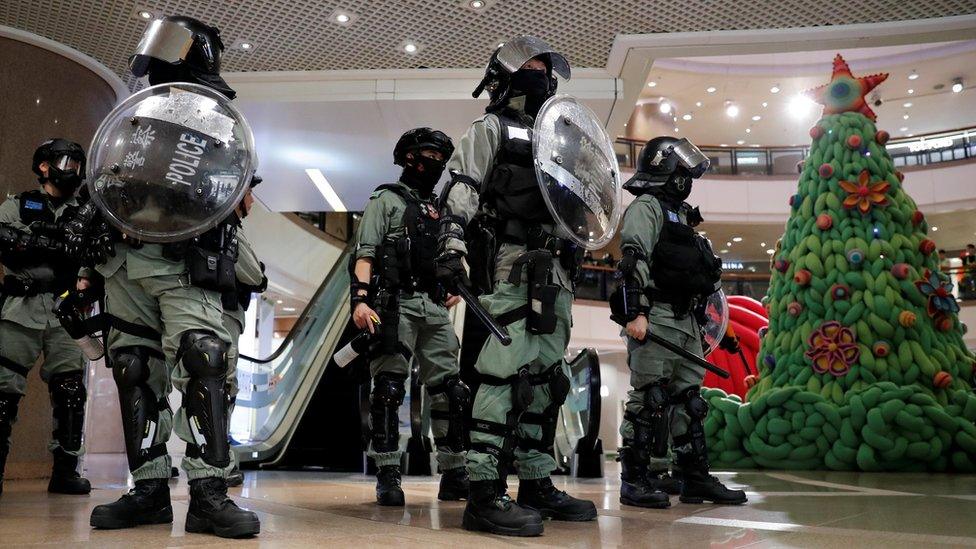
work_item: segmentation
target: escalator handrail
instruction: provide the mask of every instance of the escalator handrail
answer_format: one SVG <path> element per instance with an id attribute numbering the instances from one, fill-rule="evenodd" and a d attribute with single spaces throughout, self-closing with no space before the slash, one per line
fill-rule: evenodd
<path id="1" fill-rule="evenodd" d="M 343 263 L 342 258 L 347 257 L 355 247 L 355 239 L 352 239 L 347 245 L 340 254 L 339 258 L 330 270 L 306 306 L 293 327 L 275 351 L 266 358 L 260 359 L 241 354 L 240 353 L 239 358 L 256 364 L 266 364 L 274 361 L 285 351 L 303 328 L 308 321 L 311 313 L 309 305 L 316 302 L 322 292 L 323 293 L 328 283 L 336 273 L 337 269 L 346 267 Z"/>
<path id="2" fill-rule="evenodd" d="M 589 366 L 590 374 L 589 379 L 590 385 L 589 389 L 590 411 L 585 432 L 580 440 L 587 440 L 591 441 L 599 436 L 599 432 L 601 417 L 602 396 L 600 392 L 602 383 L 600 371 L 600 364 L 597 352 L 591 348 L 585 348 L 580 351 L 575 358 L 569 362 L 573 364 L 585 360 L 589 362 Z"/>

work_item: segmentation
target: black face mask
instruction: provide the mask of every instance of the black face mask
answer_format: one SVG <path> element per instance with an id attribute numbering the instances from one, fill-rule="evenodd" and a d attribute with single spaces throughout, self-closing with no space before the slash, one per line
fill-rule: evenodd
<path id="1" fill-rule="evenodd" d="M 423 197 L 427 197 L 432 193 L 446 166 L 446 162 L 420 155 L 411 162 L 407 163 L 403 170 L 400 180 L 407 185 L 415 190 Z M 422 172 L 417 169 L 421 165 L 424 167 Z"/>
<path id="2" fill-rule="evenodd" d="M 689 174 L 675 173 L 668 181 L 665 186 L 665 191 L 668 197 L 676 202 L 684 202 L 688 197 L 692 189 L 693 178 Z"/>
<path id="3" fill-rule="evenodd" d="M 68 198 L 72 196 L 81 184 L 83 178 L 74 170 L 61 170 L 53 166 L 49 166 L 47 178 L 42 178 L 40 182 L 49 182 L 61 193 L 64 198 Z"/>
<path id="4" fill-rule="evenodd" d="M 537 70 L 521 69 L 512 74 L 510 84 L 512 91 L 511 96 L 515 97 L 520 96 L 525 96 L 525 113 L 531 116 L 535 117 L 542 105 L 549 96 L 550 79 L 547 71 Z"/>

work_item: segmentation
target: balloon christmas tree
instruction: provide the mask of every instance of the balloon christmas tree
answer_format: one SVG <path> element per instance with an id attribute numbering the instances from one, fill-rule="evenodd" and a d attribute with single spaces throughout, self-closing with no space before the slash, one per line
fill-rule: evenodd
<path id="1" fill-rule="evenodd" d="M 865 95 L 886 78 L 886 74 L 855 78 L 841 55 L 836 56 L 830 83 L 808 93 L 824 106 L 824 117 L 809 131 L 813 142 L 795 193 L 790 200 L 791 216 L 775 251 L 770 288 L 764 302 L 769 314 L 769 329 L 760 337 L 759 375 L 743 402 L 714 388 L 702 391 L 711 406 L 705 425 L 711 459 L 718 466 L 851 470 L 976 470 L 976 395 L 972 393 L 974 357 L 965 347 L 949 280 L 939 273 L 934 242 L 927 237 L 927 220 L 902 187 L 903 175 L 896 171 L 884 146 L 889 136 L 875 127 L 875 116 L 865 101 Z"/>

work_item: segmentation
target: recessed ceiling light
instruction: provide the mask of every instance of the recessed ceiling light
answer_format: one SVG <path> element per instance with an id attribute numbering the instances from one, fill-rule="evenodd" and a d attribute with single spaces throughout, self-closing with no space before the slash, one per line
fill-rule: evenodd
<path id="1" fill-rule="evenodd" d="M 35 101 L 36 105 L 39 105 L 41 101 L 41 100 L 38 96 Z"/>
<path id="2" fill-rule="evenodd" d="M 677 122 L 678 121 L 678 117 L 677 116 L 673 116 L 673 118 L 672 116 L 673 122 Z"/>
<path id="3" fill-rule="evenodd" d="M 912 137 L 915 135 L 912 133 L 908 133 L 907 135 L 908 137 Z"/>
<path id="4" fill-rule="evenodd" d="M 718 89 L 713 86 L 709 86 L 706 90 L 707 93 L 714 93 Z"/>
<path id="5" fill-rule="evenodd" d="M 761 242 L 760 246 L 763 247 L 767 246 L 766 245 L 766 242 Z"/>
<path id="6" fill-rule="evenodd" d="M 655 81 L 651 81 L 649 82 L 648 82 L 647 86 L 652 88 L 657 86 L 657 82 Z"/>
<path id="7" fill-rule="evenodd" d="M 725 143 L 723 143 L 719 145 L 721 146 L 719 147 L 729 147 L 729 145 Z"/>
<path id="8" fill-rule="evenodd" d="M 659 105 L 659 111 L 664 114 L 667 114 L 671 112 L 672 108 L 671 104 L 667 101 L 662 101 Z"/>
<path id="9" fill-rule="evenodd" d="M 679 132 L 679 128 L 678 127 L 674 127 L 673 129 L 675 133 Z"/>
<path id="10" fill-rule="evenodd" d="M 934 231 L 938 231 L 938 227 L 936 226 L 932 226 L 932 230 Z"/>
<path id="11" fill-rule="evenodd" d="M 958 78 L 953 79 L 953 83 L 951 89 L 953 93 L 960 93 L 963 89 L 963 83 L 962 78 Z"/>
<path id="12" fill-rule="evenodd" d="M 153 14 L 150 12 L 145 10 L 141 10 L 137 13 L 139 17 L 145 20 L 148 20 L 153 18 Z"/>
<path id="13" fill-rule="evenodd" d="M 914 70 L 908 75 L 908 79 L 911 80 L 916 80 L 919 76 L 919 74 Z"/>
<path id="14" fill-rule="evenodd" d="M 907 113 L 903 115 L 903 119 L 906 120 L 910 118 L 910 117 Z"/>
<path id="15" fill-rule="evenodd" d="M 697 107 L 700 107 L 704 104 L 700 101 L 697 101 L 696 104 Z"/>
<path id="16" fill-rule="evenodd" d="M 904 108 L 911 108 L 913 105 L 913 103 L 911 102 L 905 102 L 903 105 Z"/>
<path id="17" fill-rule="evenodd" d="M 732 242 L 730 241 L 726 243 L 727 248 L 732 246 Z"/>
<path id="18" fill-rule="evenodd" d="M 751 145 L 750 143 L 750 147 L 756 147 L 756 148 L 760 147 L 760 144 L 756 143 L 752 143 Z"/>
<path id="19" fill-rule="evenodd" d="M 283 306 L 282 311 L 287 312 L 295 312 L 296 310 L 296 308 L 292 307 L 284 307 Z"/>
<path id="20" fill-rule="evenodd" d="M 340 13 L 335 16 L 335 18 L 336 22 L 341 23 L 348 23 L 350 20 L 350 16 L 344 13 Z"/>
<path id="21" fill-rule="evenodd" d="M 471 0 L 468 4 L 470 8 L 475 9 L 480 9 L 486 6 L 484 0 Z"/>
<path id="22" fill-rule="evenodd" d="M 756 115 L 752 116 L 752 118 L 753 121 L 757 121 L 761 120 L 762 117 L 759 115 Z"/>
<path id="23" fill-rule="evenodd" d="M 736 143 L 739 145 L 743 145 L 745 142 L 745 141 L 740 139 L 739 141 L 738 139 Z"/>
<path id="24" fill-rule="evenodd" d="M 739 113 L 739 107 L 733 103 L 730 103 L 726 108 L 726 115 L 733 118 L 737 117 Z"/>
<path id="25" fill-rule="evenodd" d="M 773 249 L 767 249 L 766 252 L 769 255 L 773 255 L 775 252 L 775 250 Z"/>
<path id="26" fill-rule="evenodd" d="M 791 115 L 796 118 L 802 118 L 808 115 L 813 108 L 814 102 L 804 94 L 798 94 L 789 100 L 788 109 Z"/>
<path id="27" fill-rule="evenodd" d="M 276 304 L 282 304 L 284 303 L 283 300 L 278 299 L 276 302 L 278 303 Z"/>
<path id="28" fill-rule="evenodd" d="M 914 94 L 915 89 L 908 89 L 907 92 L 910 95 Z"/>
<path id="29" fill-rule="evenodd" d="M 745 132 L 748 134 L 749 133 L 751 133 L 751 128 L 746 128 Z"/>
<path id="30" fill-rule="evenodd" d="M 724 254 L 729 252 L 729 250 L 727 249 L 723 249 L 719 251 L 721 252 L 720 253 Z"/>
<path id="31" fill-rule="evenodd" d="M 253 48 L 253 44 L 252 44 L 248 42 L 241 42 L 239 47 L 243 50 L 249 50 Z"/>
<path id="32" fill-rule="evenodd" d="M 774 94 L 779 93 L 780 91 L 780 87 L 777 85 L 779 84 L 776 84 L 770 88 L 770 92 Z"/>
<path id="33" fill-rule="evenodd" d="M 764 108 L 768 107 L 768 102 L 765 102 L 765 101 L 761 103 L 762 107 Z"/>
<path id="34" fill-rule="evenodd" d="M 743 237 L 737 236 L 736 236 L 732 238 L 732 241 L 737 243 L 743 241 Z"/>
<path id="35" fill-rule="evenodd" d="M 403 45 L 403 50 L 407 53 L 412 53 L 410 54 L 417 52 L 418 48 L 417 45 L 411 42 L 408 42 Z"/>
<path id="36" fill-rule="evenodd" d="M 905 132 L 908 130 L 908 127 L 902 127 L 898 129 L 900 130 L 898 131 Z"/>
<path id="37" fill-rule="evenodd" d="M 692 120 L 692 115 L 689 113 L 687 113 L 682 116 L 682 118 L 683 120 L 688 121 Z"/>

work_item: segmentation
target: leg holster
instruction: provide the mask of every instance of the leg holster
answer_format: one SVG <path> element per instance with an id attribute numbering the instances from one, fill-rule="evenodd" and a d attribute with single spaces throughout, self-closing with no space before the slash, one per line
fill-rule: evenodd
<path id="1" fill-rule="evenodd" d="M 54 426 L 52 436 L 58 443 L 63 450 L 70 452 L 78 452 L 81 448 L 85 409 L 87 394 L 81 371 L 54 374 L 49 381 L 49 391 L 53 410 Z"/>
<path id="2" fill-rule="evenodd" d="M 440 410 L 431 410 L 431 419 L 448 420 L 448 431 L 444 437 L 435 438 L 434 443 L 438 448 L 444 447 L 454 452 L 464 452 L 470 444 L 466 422 L 471 401 L 471 393 L 469 388 L 460 378 L 455 376 L 447 379 L 438 385 L 427 388 L 428 394 L 432 396 L 445 393 L 448 401 L 448 408 L 447 412 Z"/>
<path id="3" fill-rule="evenodd" d="M 634 438 L 632 442 L 637 458 L 644 463 L 649 463 L 650 457 L 662 458 L 667 456 L 670 423 L 671 417 L 669 410 L 671 404 L 668 393 L 668 379 L 663 379 L 651 383 L 638 389 L 643 395 L 643 406 L 640 413 L 626 412 L 624 417 L 634 425 Z"/>
<path id="4" fill-rule="evenodd" d="M 191 434 L 195 442 L 187 444 L 186 456 L 193 458 L 200 458 L 208 465 L 219 468 L 226 467 L 230 462 L 228 435 L 228 412 L 229 399 L 226 388 L 227 356 L 228 344 L 211 332 L 203 330 L 190 330 L 182 333 L 177 362 L 181 361 L 190 378 L 183 396 L 182 406 L 185 410 Z"/>
<path id="5" fill-rule="evenodd" d="M 682 435 L 674 437 L 674 447 L 680 463 L 685 466 L 699 467 L 704 469 L 708 469 L 708 461 L 706 440 L 703 423 L 708 411 L 708 405 L 700 393 L 700 387 L 693 386 L 674 396 L 672 401 L 674 405 L 683 405 L 689 417 L 689 424 L 687 432 Z"/>
<path id="6" fill-rule="evenodd" d="M 406 375 L 381 372 L 374 377 L 370 406 L 372 450 L 376 452 L 396 452 L 399 448 L 399 418 L 398 411 L 406 395 L 405 387 Z"/>
<path id="7" fill-rule="evenodd" d="M 506 415 L 506 423 L 499 423 L 474 417 L 471 420 L 471 431 L 476 431 L 504 438 L 501 447 L 485 442 L 471 442 L 471 450 L 492 455 L 497 459 L 498 479 L 503 483 L 512 467 L 514 459 L 514 449 L 516 445 L 516 430 L 521 417 L 534 400 L 534 396 L 527 365 L 519 369 L 517 373 L 511 376 L 504 378 L 482 374 L 480 378 L 482 385 L 507 386 L 511 387 L 511 408 Z"/>
<path id="8" fill-rule="evenodd" d="M 542 436 L 540 440 L 525 438 L 520 438 L 518 443 L 519 447 L 525 450 L 534 449 L 544 453 L 552 453 L 559 412 L 570 391 L 570 381 L 563 371 L 562 362 L 558 362 L 542 373 L 530 376 L 530 385 L 548 385 L 550 394 L 550 402 L 541 413 L 527 412 L 522 414 L 520 422 L 523 423 L 539 425 L 542 429 Z"/>
<path id="9" fill-rule="evenodd" d="M 515 262 L 510 273 L 508 281 L 517 286 L 521 284 L 523 272 L 527 272 L 528 277 L 527 296 L 528 302 L 523 316 L 511 319 L 508 324 L 523 317 L 527 319 L 526 326 L 529 333 L 536 335 L 547 335 L 555 332 L 557 321 L 555 310 L 555 305 L 559 290 L 559 286 L 552 283 L 552 254 L 549 250 L 539 249 L 523 253 Z M 499 323 L 507 323 L 501 318 L 506 315 L 500 315 Z"/>
<path id="10" fill-rule="evenodd" d="M 166 446 L 162 443 L 152 445 L 158 428 L 160 412 L 168 408 L 168 402 L 165 395 L 155 395 L 147 383 L 150 375 L 149 362 L 152 357 L 160 358 L 157 352 L 149 348 L 132 346 L 113 349 L 110 354 L 111 364 L 119 398 L 126 452 L 130 471 L 134 471 L 149 461 L 166 454 Z"/>

